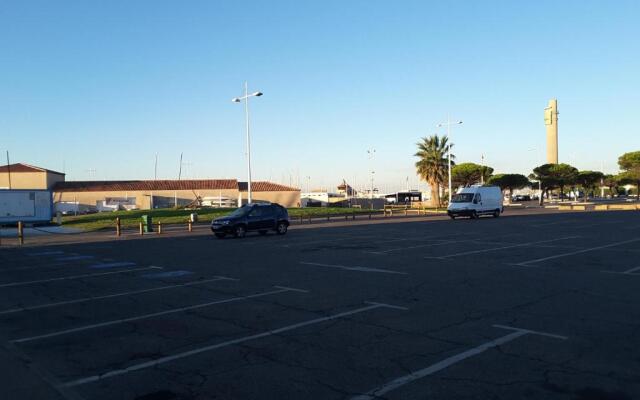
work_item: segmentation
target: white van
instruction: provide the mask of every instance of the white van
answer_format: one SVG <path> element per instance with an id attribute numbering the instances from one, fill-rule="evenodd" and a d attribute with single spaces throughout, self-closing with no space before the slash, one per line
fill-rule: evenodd
<path id="1" fill-rule="evenodd" d="M 453 220 L 458 216 L 468 216 L 472 218 L 477 218 L 481 215 L 491 215 L 497 218 L 503 212 L 502 193 L 499 187 L 495 186 L 470 186 L 462 189 L 452 196 L 452 200 L 448 207 L 447 213 Z"/>

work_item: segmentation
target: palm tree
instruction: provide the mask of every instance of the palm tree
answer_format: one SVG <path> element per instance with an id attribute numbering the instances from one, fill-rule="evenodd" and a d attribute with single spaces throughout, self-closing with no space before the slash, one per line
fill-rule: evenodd
<path id="1" fill-rule="evenodd" d="M 448 160 L 447 156 L 448 138 L 435 135 L 429 137 L 424 137 L 421 141 L 417 143 L 418 149 L 414 156 L 420 158 L 415 164 L 417 172 L 421 179 L 427 182 L 431 188 L 431 195 L 432 203 L 437 206 L 441 205 L 440 198 L 440 188 L 448 178 Z M 452 153 L 451 157 L 452 161 L 452 166 L 455 158 Z"/>

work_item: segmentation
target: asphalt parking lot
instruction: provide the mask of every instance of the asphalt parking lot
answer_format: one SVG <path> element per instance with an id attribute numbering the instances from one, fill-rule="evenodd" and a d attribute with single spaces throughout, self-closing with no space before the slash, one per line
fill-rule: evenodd
<path id="1" fill-rule="evenodd" d="M 640 212 L 550 214 L 469 220 L 408 221 L 292 230 L 285 237 L 274 235 L 218 240 L 209 234 L 54 246 L 0 249 L 0 332 L 6 353 L 25 361 L 35 380 L 55 388 L 60 398 L 153 400 L 192 399 L 532 399 L 622 400 L 640 398 Z M 11 387 L 11 373 L 4 373 L 2 387 Z"/>

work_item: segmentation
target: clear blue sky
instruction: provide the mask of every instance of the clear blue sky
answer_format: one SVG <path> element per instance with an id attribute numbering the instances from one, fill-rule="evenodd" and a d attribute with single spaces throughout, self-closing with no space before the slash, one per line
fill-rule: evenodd
<path id="1" fill-rule="evenodd" d="M 243 80 L 249 80 L 250 89 L 264 91 L 264 96 L 251 102 L 254 178 L 296 183 L 298 175 L 305 189 L 308 175 L 312 186 L 335 186 L 344 178 L 362 186 L 368 175 L 367 147 L 377 149 L 372 162 L 378 188 L 389 190 L 403 187 L 407 176 L 416 188 L 413 155 L 418 138 L 437 132 L 435 126 L 449 114 L 465 123 L 452 134 L 458 161 L 480 162 L 481 155 L 498 172 L 526 172 L 544 162 L 545 130 L 542 111 L 550 97 L 558 97 L 560 113 L 560 159 L 582 169 L 617 170 L 617 157 L 624 152 L 640 149 L 639 111 L 640 99 L 640 3 L 636 1 L 467 1 L 445 2 L 408 1 L 234 2 L 196 1 L 4 1 L 0 9 L 0 151 L 9 150 L 13 160 L 66 171 L 70 180 L 90 179 L 89 169 L 95 169 L 95 179 L 153 179 L 155 153 L 159 155 L 158 178 L 177 178 L 179 154 L 184 151 L 185 177 L 246 178 L 243 107 L 229 100 L 240 93 Z"/>

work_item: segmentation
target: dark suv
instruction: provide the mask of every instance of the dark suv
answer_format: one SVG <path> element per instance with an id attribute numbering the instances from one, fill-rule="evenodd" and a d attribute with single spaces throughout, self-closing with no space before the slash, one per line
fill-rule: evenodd
<path id="1" fill-rule="evenodd" d="M 241 238 L 245 236 L 246 232 L 253 231 L 258 231 L 261 235 L 265 235 L 269 230 L 273 230 L 278 234 L 282 235 L 286 234 L 289 224 L 289 218 L 287 209 L 277 204 L 266 204 L 256 203 L 242 206 L 227 216 L 212 220 L 211 229 L 217 238 L 223 238 L 229 234 L 235 237 Z"/>

